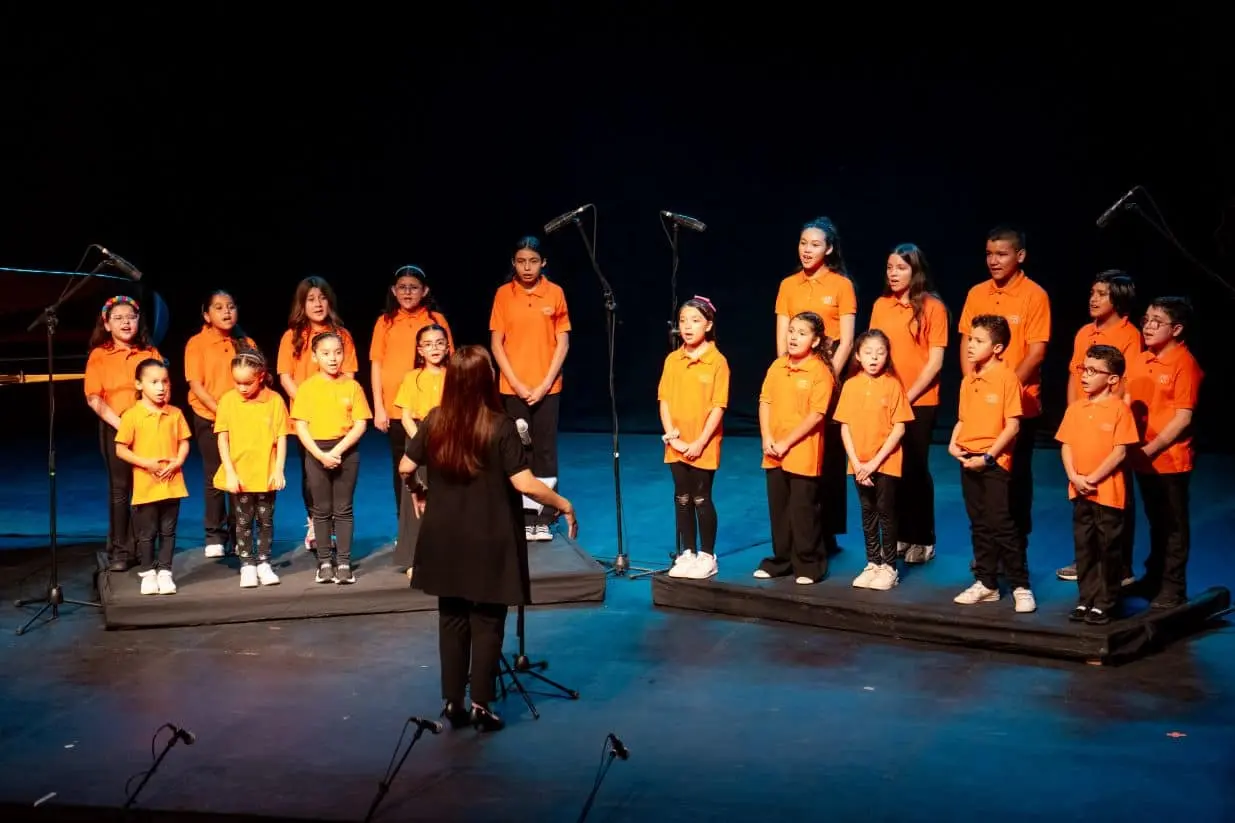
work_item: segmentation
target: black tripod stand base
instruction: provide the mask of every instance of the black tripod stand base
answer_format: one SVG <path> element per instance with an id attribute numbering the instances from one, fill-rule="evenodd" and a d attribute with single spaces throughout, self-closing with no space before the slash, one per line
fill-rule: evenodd
<path id="1" fill-rule="evenodd" d="M 50 610 L 50 614 L 45 622 L 53 622 L 59 619 L 59 606 L 68 605 L 101 608 L 100 603 L 64 598 L 62 588 L 54 585 L 43 597 L 16 600 L 14 604 L 16 608 L 42 603 L 42 608 L 36 613 L 22 626 L 15 630 L 15 634 L 19 636 L 25 634 L 32 627 Z"/>
<path id="2" fill-rule="evenodd" d="M 612 561 L 598 560 L 597 562 L 606 569 L 606 574 L 612 575 L 616 577 L 626 577 L 634 579 L 667 571 L 667 569 L 655 569 L 631 565 L 627 555 L 620 555 Z"/>
<path id="3" fill-rule="evenodd" d="M 504 653 L 499 659 L 498 688 L 503 699 L 509 694 L 504 678 L 510 678 L 511 688 L 521 696 L 533 717 L 538 720 L 540 716 L 527 690 L 519 678 L 529 676 L 555 689 L 568 699 L 575 700 L 579 699 L 579 692 L 546 677 L 539 672 L 548 667 L 547 662 L 532 662 L 526 656 L 521 654 L 516 657 L 515 665 L 512 666 Z"/>

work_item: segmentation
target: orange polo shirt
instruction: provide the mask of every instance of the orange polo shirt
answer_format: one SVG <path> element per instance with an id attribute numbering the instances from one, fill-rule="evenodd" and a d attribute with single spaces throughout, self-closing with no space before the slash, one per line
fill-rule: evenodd
<path id="1" fill-rule="evenodd" d="M 374 327 L 369 354 L 370 361 L 380 363 L 382 372 L 382 405 L 390 418 L 398 418 L 395 400 L 405 376 L 414 368 L 416 353 L 416 337 L 420 330 L 426 326 L 436 324 L 444 327 L 450 351 L 454 348 L 450 326 L 441 314 L 421 306 L 409 313 L 400 309 L 392 320 L 388 320 L 385 315 L 379 317 Z"/>
<path id="2" fill-rule="evenodd" d="M 445 370 L 434 372 L 423 369 L 416 369 L 405 375 L 395 397 L 396 417 L 401 416 L 401 409 L 408 409 L 413 420 L 421 421 L 425 419 L 429 411 L 440 405 L 445 375 Z"/>
<path id="3" fill-rule="evenodd" d="M 801 271 L 782 280 L 778 292 L 775 305 L 775 314 L 791 318 L 800 313 L 810 311 L 819 314 L 824 322 L 825 334 L 834 341 L 840 339 L 840 317 L 857 313 L 856 297 L 852 281 L 846 276 L 827 269 L 822 269 L 812 278 Z"/>
<path id="4" fill-rule="evenodd" d="M 961 384 L 958 410 L 958 422 L 962 425 L 955 442 L 962 450 L 977 454 L 985 454 L 1002 432 L 1009 419 L 1023 417 L 1022 387 L 1012 368 L 997 360 L 991 359 L 980 372 L 975 371 L 964 377 Z M 996 458 L 997 464 L 1006 470 L 1011 470 L 1014 439 Z"/>
<path id="5" fill-rule="evenodd" d="M 372 413 L 360 384 L 353 379 L 341 376 L 333 380 L 320 373 L 311 376 L 300 385 L 291 406 L 290 417 L 294 420 L 302 420 L 308 423 L 310 437 L 317 441 L 335 440 L 344 437 L 358 420 L 372 419 Z"/>
<path id="6" fill-rule="evenodd" d="M 192 436 L 183 412 L 170 404 L 155 409 L 142 402 L 137 402 L 121 416 L 121 423 L 114 441 L 128 447 L 139 457 L 172 461 L 177 457 L 181 441 L 187 440 Z M 172 499 L 185 498 L 188 494 L 182 470 L 178 470 L 166 478 L 158 479 L 148 470 L 134 466 L 131 504 L 135 506 Z"/>
<path id="7" fill-rule="evenodd" d="M 156 348 L 121 348 L 104 344 L 91 350 L 84 372 L 84 392 L 87 398 L 97 395 L 119 416 L 137 403 L 138 397 L 136 386 L 136 367 L 146 359 L 163 360 L 162 356 Z"/>
<path id="8" fill-rule="evenodd" d="M 536 286 L 529 292 L 514 279 L 498 288 L 494 299 L 490 321 L 490 331 L 500 333 L 506 355 L 511 367 L 521 382 L 530 387 L 537 385 L 547 376 L 557 344 L 557 335 L 571 331 L 571 325 L 564 293 L 560 287 L 542 276 Z M 505 375 L 500 375 L 500 393 L 511 395 L 515 393 Z M 549 394 L 559 393 L 563 384 L 560 372 L 550 389 Z"/>
<path id="9" fill-rule="evenodd" d="M 234 388 L 231 372 L 231 363 L 239 348 L 255 348 L 253 341 L 248 338 L 238 339 L 207 325 L 186 344 L 184 369 L 186 381 L 196 381 L 202 383 L 207 393 L 218 403 L 221 396 Z M 189 405 L 197 416 L 212 421 L 215 417 L 190 388 L 188 395 Z"/>
<path id="10" fill-rule="evenodd" d="M 881 330 L 889 339 L 891 361 L 897 376 L 906 392 L 915 383 L 925 368 L 932 348 L 946 348 L 948 341 L 948 320 L 946 307 L 940 300 L 930 295 L 924 295 L 921 315 L 915 326 L 912 306 L 892 296 L 880 296 L 873 305 L 869 328 Z M 913 406 L 937 406 L 939 402 L 939 378 L 938 373 L 928 388 L 913 402 Z"/>
<path id="11" fill-rule="evenodd" d="M 770 407 L 770 434 L 774 441 L 789 435 L 812 411 L 826 416 L 835 390 L 835 378 L 820 358 L 812 355 L 795 365 L 788 356 L 778 358 L 769 369 L 762 385 L 759 402 Z M 819 425 L 788 451 L 784 458 L 775 458 L 765 454 L 761 463 L 764 469 L 779 468 L 796 475 L 816 477 L 821 474 L 824 449 L 823 429 L 826 421 L 821 421 Z"/>
<path id="12" fill-rule="evenodd" d="M 985 314 L 1003 316 L 1009 324 L 1012 337 L 999 358 L 1010 370 L 1015 371 L 1027 355 L 1029 344 L 1048 343 L 1051 331 L 1051 313 L 1048 295 L 1043 288 L 1020 272 L 1009 279 L 1002 288 L 996 286 L 994 280 L 988 280 L 971 288 L 964 305 L 958 327 L 961 334 L 970 335 L 972 318 Z M 1022 401 L 1023 417 L 1034 418 L 1041 414 L 1040 390 L 1041 376 L 1039 365 L 1024 383 Z"/>
<path id="13" fill-rule="evenodd" d="M 1125 377 L 1126 390 L 1142 443 L 1149 443 L 1172 420 L 1179 409 L 1195 409 L 1204 374 L 1186 344 L 1179 343 L 1161 354 L 1145 351 L 1129 362 Z M 1193 468 L 1194 459 L 1191 425 L 1173 443 L 1147 463 L 1140 454 L 1134 461 L 1133 467 L 1136 472 L 1165 474 L 1187 472 Z"/>
<path id="14" fill-rule="evenodd" d="M 915 418 L 899 379 L 885 372 L 875 378 L 862 371 L 844 382 L 833 420 L 847 425 L 859 460 L 865 462 L 874 458 L 890 435 L 895 424 L 910 422 Z M 879 466 L 878 473 L 900 478 L 902 471 L 902 450 L 899 442 Z M 855 473 L 851 462 L 848 473 Z"/>
<path id="15" fill-rule="evenodd" d="M 1056 435 L 1056 440 L 1071 447 L 1074 470 L 1084 477 L 1097 470 L 1116 447 L 1137 444 L 1139 440 L 1133 416 L 1126 403 L 1120 398 L 1109 395 L 1097 401 L 1084 398 L 1068 406 Z M 1100 505 L 1121 509 L 1125 508 L 1127 491 L 1124 474 L 1118 467 L 1098 484 L 1096 491 L 1089 499 Z M 1069 481 L 1069 499 L 1079 496 L 1075 486 Z"/>
<path id="16" fill-rule="evenodd" d="M 236 470 L 242 492 L 265 493 L 273 490 L 270 486 L 270 478 L 276 467 L 278 441 L 290 432 L 287 408 L 283 397 L 269 388 L 263 388 L 253 399 L 247 400 L 234 389 L 226 393 L 219 401 L 214 427 L 215 433 L 228 433 L 229 455 Z M 225 490 L 226 472 L 221 466 L 213 478 L 214 487 Z"/>
<path id="17" fill-rule="evenodd" d="M 339 335 L 343 343 L 344 358 L 342 372 L 354 374 L 358 371 L 358 362 L 355 345 L 352 337 L 346 329 L 341 327 L 333 329 L 324 327 L 313 329 L 307 334 L 303 349 L 297 357 L 294 352 L 294 332 L 289 328 L 281 338 L 278 350 L 276 374 L 290 374 L 297 386 L 319 371 L 318 366 L 312 357 L 311 342 L 314 336 L 323 332 L 333 330 Z"/>
<path id="18" fill-rule="evenodd" d="M 1128 366 L 1143 350 L 1143 343 L 1140 330 L 1126 318 L 1119 318 L 1117 321 L 1102 329 L 1098 329 L 1095 323 L 1091 322 L 1080 328 L 1076 334 L 1070 366 L 1070 376 L 1077 378 L 1084 363 L 1086 352 L 1093 345 L 1109 345 L 1119 350 L 1123 355 Z"/>
<path id="19" fill-rule="evenodd" d="M 665 360 L 658 388 L 658 401 L 668 404 L 670 418 L 684 442 L 691 443 L 701 436 L 707 419 L 713 409 L 726 409 L 729 401 L 730 370 L 726 359 L 710 341 L 699 357 L 691 357 L 683 347 L 669 354 Z M 719 467 L 723 429 L 723 422 L 715 431 L 698 458 L 691 461 L 666 444 L 664 455 L 664 463 L 685 462 L 702 469 L 715 470 Z"/>

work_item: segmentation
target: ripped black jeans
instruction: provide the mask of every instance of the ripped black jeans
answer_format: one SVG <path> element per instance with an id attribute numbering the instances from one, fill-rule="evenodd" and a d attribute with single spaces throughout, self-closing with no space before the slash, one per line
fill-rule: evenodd
<path id="1" fill-rule="evenodd" d="M 712 496 L 712 489 L 715 471 L 696 467 L 683 462 L 672 462 L 670 466 L 674 487 L 676 525 L 680 551 L 696 551 L 696 537 L 700 542 L 697 550 L 714 555 L 718 519 Z"/>

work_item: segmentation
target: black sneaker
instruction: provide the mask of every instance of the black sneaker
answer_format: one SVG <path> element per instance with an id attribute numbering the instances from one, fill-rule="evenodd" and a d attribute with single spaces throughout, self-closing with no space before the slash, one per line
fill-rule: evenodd
<path id="1" fill-rule="evenodd" d="M 357 581 L 352 571 L 350 565 L 342 564 L 337 567 L 335 574 L 334 582 L 340 585 L 353 584 Z"/>
<path id="2" fill-rule="evenodd" d="M 1060 580 L 1074 582 L 1078 580 L 1078 575 L 1075 563 L 1056 570 L 1056 577 Z"/>
<path id="3" fill-rule="evenodd" d="M 329 563 L 324 563 L 319 566 L 316 575 L 315 582 L 321 584 L 335 582 L 335 575 L 333 566 Z"/>
<path id="4" fill-rule="evenodd" d="M 1156 610 L 1168 610 L 1180 607 L 1188 603 L 1187 598 L 1181 595 L 1168 593 L 1161 593 L 1150 601 L 1150 608 Z"/>
<path id="5" fill-rule="evenodd" d="M 1068 619 L 1073 622 L 1085 622 L 1089 616 L 1090 608 L 1085 605 L 1077 605 L 1071 613 L 1069 614 Z"/>
<path id="6" fill-rule="evenodd" d="M 1109 614 L 1098 608 L 1094 608 L 1089 610 L 1084 619 L 1087 624 L 1094 625 L 1105 625 L 1110 623 L 1112 618 Z"/>

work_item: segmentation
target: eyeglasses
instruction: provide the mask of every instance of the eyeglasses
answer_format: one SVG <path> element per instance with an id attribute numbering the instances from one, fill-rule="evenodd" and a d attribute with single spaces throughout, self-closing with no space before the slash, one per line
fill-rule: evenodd
<path id="1" fill-rule="evenodd" d="M 1090 377 L 1098 375 L 1111 375 L 1112 372 L 1091 367 L 1085 366 L 1083 367 L 1078 367 L 1078 372 L 1085 377 Z"/>
<path id="2" fill-rule="evenodd" d="M 1169 319 L 1161 319 L 1148 316 L 1144 316 L 1141 320 L 1141 326 L 1148 328 L 1156 328 L 1174 325 L 1173 321 Z"/>
<path id="3" fill-rule="evenodd" d="M 431 349 L 429 350 L 440 349 L 444 350 L 448 348 L 448 341 L 442 340 L 437 341 L 420 343 L 420 347 L 424 349 Z"/>
<path id="4" fill-rule="evenodd" d="M 395 287 L 395 290 L 400 293 L 408 294 L 417 292 L 423 290 L 423 286 L 419 284 L 400 284 Z"/>

